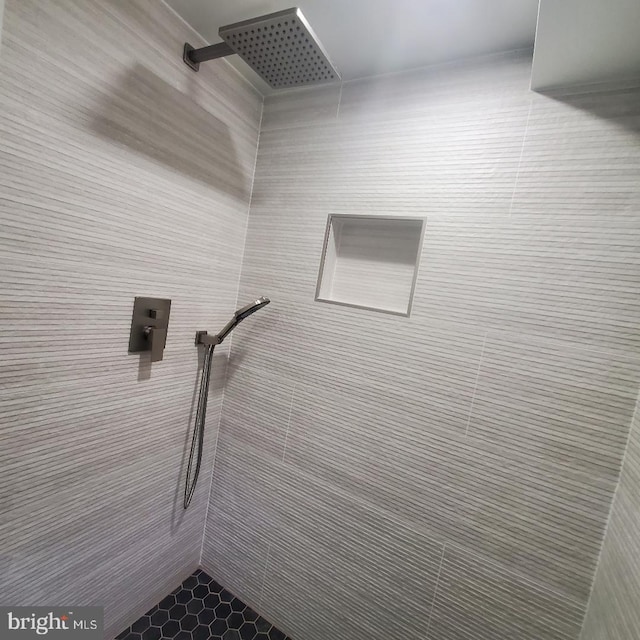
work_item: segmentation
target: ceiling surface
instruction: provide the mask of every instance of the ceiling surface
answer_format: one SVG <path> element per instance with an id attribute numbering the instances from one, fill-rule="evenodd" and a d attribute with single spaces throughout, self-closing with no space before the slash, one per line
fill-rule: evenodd
<path id="1" fill-rule="evenodd" d="M 166 0 L 170 6 L 211 44 L 219 42 L 218 29 L 222 26 L 296 6 L 300 7 L 334 63 L 345 80 L 407 69 L 452 60 L 533 46 L 536 28 L 538 0 L 240 0 Z M 268 93 L 270 88 L 235 54 L 227 59 L 263 93 Z"/>

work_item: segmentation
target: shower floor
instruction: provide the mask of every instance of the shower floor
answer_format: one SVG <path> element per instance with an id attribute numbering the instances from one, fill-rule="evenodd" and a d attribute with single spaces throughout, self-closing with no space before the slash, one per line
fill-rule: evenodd
<path id="1" fill-rule="evenodd" d="M 169 595 L 118 636 L 117 640 L 162 640 L 166 639 L 183 640 L 289 640 L 286 635 L 277 629 L 217 583 L 205 573 L 198 570 Z"/>

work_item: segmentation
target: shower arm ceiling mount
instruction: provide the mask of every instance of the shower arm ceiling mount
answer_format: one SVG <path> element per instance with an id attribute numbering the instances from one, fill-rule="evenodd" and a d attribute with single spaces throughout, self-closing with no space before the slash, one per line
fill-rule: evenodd
<path id="1" fill-rule="evenodd" d="M 225 26 L 218 29 L 223 42 L 196 49 L 188 43 L 184 43 L 183 60 L 193 71 L 198 71 L 201 62 L 237 54 L 265 81 L 273 88 L 287 88 L 339 81 L 340 75 L 328 55 L 299 8 L 294 8 Z"/>

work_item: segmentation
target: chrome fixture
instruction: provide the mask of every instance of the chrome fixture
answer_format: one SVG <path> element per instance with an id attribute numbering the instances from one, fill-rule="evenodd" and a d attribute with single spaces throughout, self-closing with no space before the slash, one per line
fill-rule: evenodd
<path id="1" fill-rule="evenodd" d="M 167 332 L 171 305 L 171 300 L 145 297 L 135 297 L 130 334 L 128 353 L 151 352 L 151 361 L 154 362 L 163 360 L 163 353 L 166 343 Z"/>
<path id="2" fill-rule="evenodd" d="M 212 359 L 215 346 L 221 343 L 240 322 L 260 309 L 270 303 L 270 298 L 261 297 L 253 302 L 237 310 L 232 318 L 217 335 L 209 335 L 207 331 L 196 331 L 195 345 L 204 345 L 206 349 L 201 378 L 198 402 L 185 484 L 184 509 L 188 508 L 194 493 L 201 467 L 204 438 L 204 429 L 210 380 Z M 195 459 L 195 467 L 192 478 L 191 473 Z"/>
<path id="3" fill-rule="evenodd" d="M 219 35 L 224 42 L 196 49 L 186 42 L 183 51 L 183 60 L 193 71 L 198 71 L 200 63 L 213 59 L 237 54 L 259 75 L 273 88 L 288 88 L 336 81 L 340 81 L 340 75 L 299 8 L 293 8 L 285 10 L 219 28 Z"/>
<path id="4" fill-rule="evenodd" d="M 196 332 L 196 337 L 195 341 L 196 345 L 201 344 L 209 346 L 214 346 L 221 343 L 234 328 L 243 320 L 264 306 L 270 303 L 269 298 L 261 297 L 260 298 L 236 311 L 233 317 L 218 334 L 213 336 L 209 335 L 207 331 L 200 331 Z"/>

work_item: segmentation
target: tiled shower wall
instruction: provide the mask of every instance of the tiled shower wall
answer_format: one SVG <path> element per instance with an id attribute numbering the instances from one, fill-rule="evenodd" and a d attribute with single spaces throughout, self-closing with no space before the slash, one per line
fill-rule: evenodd
<path id="1" fill-rule="evenodd" d="M 600 559 L 581 640 L 629 640 L 640 637 L 640 613 L 638 606 L 640 595 L 640 494 L 640 411 L 637 406 L 635 413 L 619 485 L 616 495 Z"/>
<path id="2" fill-rule="evenodd" d="M 1 45 L 2 35 L 2 27 L 4 11 L 4 0 L 0 0 L 0 43 Z"/>
<path id="3" fill-rule="evenodd" d="M 195 74 L 180 60 L 183 41 L 202 42 L 159 0 L 7 0 L 0 58 L 0 452 L 2 476 L 0 487 L 0 600 L 1 604 L 104 605 L 111 637 L 179 584 L 198 564 L 224 370 L 224 349 L 216 360 L 217 377 L 210 404 L 209 429 L 202 482 L 186 515 L 181 504 L 187 440 L 197 383 L 198 355 L 193 343 L 195 330 L 222 326 L 235 306 L 255 160 L 262 99 L 224 62 L 210 63 Z M 133 298 L 140 295 L 171 298 L 172 310 L 164 361 L 150 365 L 148 357 L 127 354 Z"/>
<path id="4" fill-rule="evenodd" d="M 241 287 L 241 300 L 260 294 L 272 296 L 273 303 L 234 334 L 203 552 L 203 568 L 296 640 L 399 638 L 415 640 L 576 640 L 580 631 L 636 399 L 640 376 L 640 257 L 640 92 L 634 90 L 550 97 L 529 92 L 530 55 L 516 54 L 415 72 L 272 96 L 265 105 Z M 313 302 L 327 214 L 426 215 L 427 227 L 411 318 Z"/>

